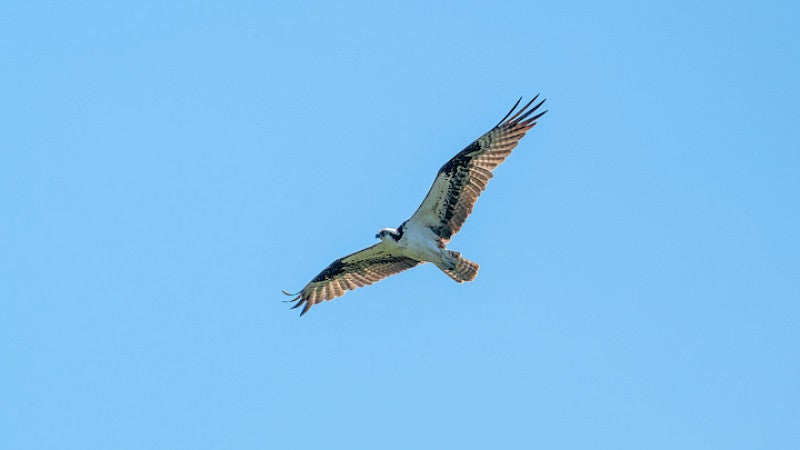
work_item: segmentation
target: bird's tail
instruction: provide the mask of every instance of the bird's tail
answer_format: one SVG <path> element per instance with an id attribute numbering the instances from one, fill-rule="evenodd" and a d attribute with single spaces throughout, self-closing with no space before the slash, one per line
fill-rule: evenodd
<path id="1" fill-rule="evenodd" d="M 479 264 L 462 257 L 460 253 L 455 251 L 446 250 L 450 259 L 447 263 L 452 263 L 452 268 L 446 267 L 440 267 L 441 270 L 456 282 L 461 283 L 467 281 L 473 281 L 477 276 L 479 268 Z"/>

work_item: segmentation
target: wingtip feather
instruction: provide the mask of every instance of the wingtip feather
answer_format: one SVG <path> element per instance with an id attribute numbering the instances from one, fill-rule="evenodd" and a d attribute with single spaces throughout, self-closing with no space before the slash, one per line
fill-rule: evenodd
<path id="1" fill-rule="evenodd" d="M 523 97 L 520 97 L 510 110 L 508 112 L 498 123 L 495 127 L 499 126 L 500 125 L 516 110 L 521 101 L 522 101 Z"/>
<path id="2" fill-rule="evenodd" d="M 542 95 L 538 92 L 534 97 L 523 106 L 521 108 L 517 109 L 522 100 L 522 97 L 518 100 L 512 108 L 495 127 L 497 127 L 505 123 L 512 122 L 519 122 L 525 120 L 529 115 L 535 111 L 544 103 L 546 99 L 543 99 L 533 107 L 530 106 Z M 543 113 L 536 116 L 533 120 L 541 116 Z"/>

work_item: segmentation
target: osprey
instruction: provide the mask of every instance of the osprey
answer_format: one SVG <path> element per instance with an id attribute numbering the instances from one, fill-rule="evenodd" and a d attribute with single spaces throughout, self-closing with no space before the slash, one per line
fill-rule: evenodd
<path id="1" fill-rule="evenodd" d="M 297 302 L 292 309 L 303 306 L 301 317 L 315 304 L 342 296 L 348 291 L 368 285 L 426 262 L 431 262 L 458 283 L 475 280 L 480 265 L 465 258 L 458 252 L 446 249 L 446 245 L 461 228 L 492 175 L 491 171 L 504 161 L 521 139 L 547 111 L 534 114 L 545 100 L 533 105 L 539 94 L 515 113 L 521 97 L 497 125 L 469 145 L 441 167 L 427 195 L 415 213 L 398 228 L 386 228 L 379 230 L 375 237 L 381 242 L 334 261 L 306 285 L 300 292 L 293 294 L 283 290 L 284 294 L 295 297 L 290 302 Z"/>

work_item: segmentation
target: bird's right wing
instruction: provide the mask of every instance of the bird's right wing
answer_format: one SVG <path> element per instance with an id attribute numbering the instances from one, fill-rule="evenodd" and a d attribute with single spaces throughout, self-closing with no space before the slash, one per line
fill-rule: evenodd
<path id="1" fill-rule="evenodd" d="M 320 273 L 297 294 L 293 294 L 283 291 L 285 295 L 295 296 L 290 301 L 298 301 L 291 309 L 297 308 L 303 305 L 302 316 L 315 304 L 342 296 L 346 291 L 373 284 L 382 279 L 418 265 L 420 261 L 403 256 L 383 242 L 372 246 L 336 260 Z"/>

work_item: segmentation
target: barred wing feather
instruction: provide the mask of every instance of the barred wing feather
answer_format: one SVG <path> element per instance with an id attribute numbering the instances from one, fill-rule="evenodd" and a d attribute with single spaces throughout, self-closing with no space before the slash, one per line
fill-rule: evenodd
<path id="1" fill-rule="evenodd" d="M 285 295 L 295 296 L 290 301 L 297 301 L 292 309 L 303 306 L 301 316 L 307 312 L 312 306 L 323 301 L 330 300 L 344 295 L 346 291 L 369 285 L 389 276 L 393 275 L 418 265 L 420 261 L 400 255 L 397 251 L 392 249 L 383 241 L 377 244 L 336 260 L 320 273 L 298 293 L 293 294 L 283 291 Z"/>

